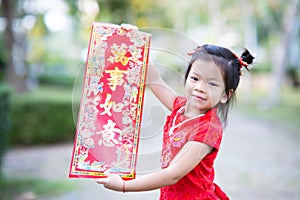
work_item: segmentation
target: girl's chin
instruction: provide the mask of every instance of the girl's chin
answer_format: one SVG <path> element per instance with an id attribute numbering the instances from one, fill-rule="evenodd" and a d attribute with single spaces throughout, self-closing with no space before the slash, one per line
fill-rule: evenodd
<path id="1" fill-rule="evenodd" d="M 187 110 L 194 110 L 193 114 L 194 113 L 199 113 L 196 115 L 205 114 L 209 109 L 209 108 L 197 105 L 190 105 L 189 109 Z"/>

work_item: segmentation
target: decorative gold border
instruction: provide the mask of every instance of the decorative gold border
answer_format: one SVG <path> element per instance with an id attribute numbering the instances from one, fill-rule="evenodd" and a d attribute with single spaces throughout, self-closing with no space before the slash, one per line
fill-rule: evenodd
<path id="1" fill-rule="evenodd" d="M 136 175 L 136 170 L 135 172 L 138 149 L 140 129 L 141 128 L 142 112 L 144 96 L 148 60 L 151 35 L 145 32 L 145 40 L 143 62 L 142 71 L 141 75 L 138 102 L 138 106 L 136 119 L 135 130 L 133 141 L 133 147 L 131 161 L 130 173 L 124 173 L 119 175 L 124 179 L 134 179 Z M 95 32 L 96 27 L 104 24 L 102 23 L 94 23 L 92 27 L 90 39 L 89 44 L 88 55 L 85 72 L 82 96 L 78 118 L 77 130 L 80 130 L 83 114 L 81 111 L 87 96 L 87 89 L 89 81 L 89 76 L 92 67 L 91 62 L 92 57 L 91 52 L 93 51 L 93 47 L 92 43 L 98 33 Z M 69 175 L 70 178 L 80 177 L 83 178 L 97 178 L 105 176 L 100 172 L 76 170 L 76 158 L 78 157 L 78 153 L 80 145 L 76 134 L 71 165 Z M 117 27 L 117 25 L 111 25 Z"/>

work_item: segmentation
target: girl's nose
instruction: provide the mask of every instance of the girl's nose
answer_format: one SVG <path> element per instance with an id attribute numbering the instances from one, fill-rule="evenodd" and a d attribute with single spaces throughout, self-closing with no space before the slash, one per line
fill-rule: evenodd
<path id="1" fill-rule="evenodd" d="M 195 86 L 195 90 L 199 91 L 200 92 L 206 92 L 207 88 L 205 87 L 207 87 L 206 83 L 202 80 L 198 82 Z"/>

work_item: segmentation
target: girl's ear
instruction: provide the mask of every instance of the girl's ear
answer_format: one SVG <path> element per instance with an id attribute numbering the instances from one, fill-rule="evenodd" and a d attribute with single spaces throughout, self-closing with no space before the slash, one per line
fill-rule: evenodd
<path id="1" fill-rule="evenodd" d="M 234 89 L 229 90 L 228 94 L 228 96 L 225 92 L 221 98 L 220 102 L 224 104 L 229 100 L 234 91 L 233 90 Z"/>

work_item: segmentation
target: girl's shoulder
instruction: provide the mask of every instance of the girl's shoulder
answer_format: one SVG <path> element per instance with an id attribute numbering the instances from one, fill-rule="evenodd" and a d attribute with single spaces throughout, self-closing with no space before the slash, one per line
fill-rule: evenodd
<path id="1" fill-rule="evenodd" d="M 173 110 L 177 110 L 186 104 L 187 99 L 185 98 L 187 97 L 181 96 L 177 96 L 174 101 L 173 106 Z"/>

